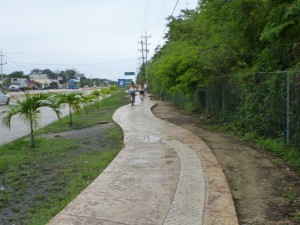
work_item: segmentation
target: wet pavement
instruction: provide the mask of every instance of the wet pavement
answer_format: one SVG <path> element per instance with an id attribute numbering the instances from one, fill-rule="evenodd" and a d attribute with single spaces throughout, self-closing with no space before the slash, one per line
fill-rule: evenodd
<path id="1" fill-rule="evenodd" d="M 175 125 L 159 119 L 152 114 L 151 109 L 156 103 L 148 98 L 143 104 L 137 102 L 135 106 L 127 105 L 118 109 L 113 116 L 114 120 L 120 125 L 124 132 L 124 147 L 110 165 L 75 199 L 55 217 L 48 224 L 79 225 L 83 224 L 96 225 L 115 225 L 119 224 L 128 225 L 211 225 L 238 225 L 236 214 L 230 191 L 223 172 L 216 159 L 209 148 L 200 138 L 188 131 Z"/>

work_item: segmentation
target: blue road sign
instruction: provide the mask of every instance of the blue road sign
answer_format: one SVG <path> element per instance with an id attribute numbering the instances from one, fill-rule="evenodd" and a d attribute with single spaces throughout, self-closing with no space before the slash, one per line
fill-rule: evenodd
<path id="1" fill-rule="evenodd" d="M 125 87 L 126 85 L 126 80 L 124 79 L 118 79 L 118 86 Z"/>

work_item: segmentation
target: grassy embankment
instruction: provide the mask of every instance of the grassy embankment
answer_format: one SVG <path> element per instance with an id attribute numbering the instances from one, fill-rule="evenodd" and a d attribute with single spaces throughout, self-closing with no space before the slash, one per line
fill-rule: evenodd
<path id="1" fill-rule="evenodd" d="M 0 224 L 45 224 L 62 209 L 96 178 L 114 158 L 122 148 L 123 142 L 123 131 L 115 124 L 106 127 L 102 135 L 98 136 L 99 148 L 95 149 L 82 149 L 82 146 L 89 146 L 88 142 L 80 143 L 75 139 L 61 137 L 58 135 L 54 138 L 45 137 L 46 134 L 70 130 L 68 116 L 44 128 L 38 129 L 36 143 L 38 148 L 30 148 L 29 138 L 25 137 L 8 144 L 0 146 Z M 80 129 L 98 124 L 104 121 L 112 122 L 112 115 L 116 109 L 129 102 L 124 96 L 124 92 L 120 94 L 104 99 L 101 104 L 98 110 L 95 106 L 91 106 L 88 115 L 83 109 L 78 116 L 73 114 L 73 129 Z"/>

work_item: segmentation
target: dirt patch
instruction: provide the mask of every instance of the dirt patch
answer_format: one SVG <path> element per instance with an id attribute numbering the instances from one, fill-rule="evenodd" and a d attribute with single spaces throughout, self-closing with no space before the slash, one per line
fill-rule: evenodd
<path id="1" fill-rule="evenodd" d="M 235 204 L 240 225 L 267 225 L 300 224 L 300 188 L 300 177 L 291 169 L 281 161 L 260 150 L 250 147 L 248 143 L 231 138 L 222 134 L 206 130 L 201 127 L 201 121 L 199 115 L 187 115 L 181 110 L 166 102 L 158 101 L 158 104 L 152 110 L 155 115 L 160 118 L 168 121 L 184 128 L 199 136 L 212 150 L 216 156 L 224 172 L 230 187 Z"/>
<path id="2" fill-rule="evenodd" d="M 59 137 L 69 139 L 75 139 L 78 145 L 77 151 L 89 151 L 101 149 L 101 147 L 105 147 L 110 142 L 104 142 L 103 138 L 109 129 L 110 129 L 115 125 L 112 123 L 103 123 L 90 127 L 81 129 L 65 131 L 57 133 L 49 133 L 45 135 L 41 136 L 44 137 L 52 138 Z"/>

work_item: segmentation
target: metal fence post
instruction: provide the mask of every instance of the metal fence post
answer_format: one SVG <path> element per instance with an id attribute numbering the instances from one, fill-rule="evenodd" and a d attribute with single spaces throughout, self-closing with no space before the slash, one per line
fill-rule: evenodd
<path id="1" fill-rule="evenodd" d="M 290 112 L 289 105 L 290 98 L 289 94 L 290 96 L 290 92 L 289 88 L 290 90 L 289 79 L 289 74 L 287 70 L 286 73 L 286 85 L 287 89 L 286 92 L 287 90 L 286 97 L 286 140 L 287 144 L 289 143 L 290 129 L 290 114 L 289 110 Z"/>

